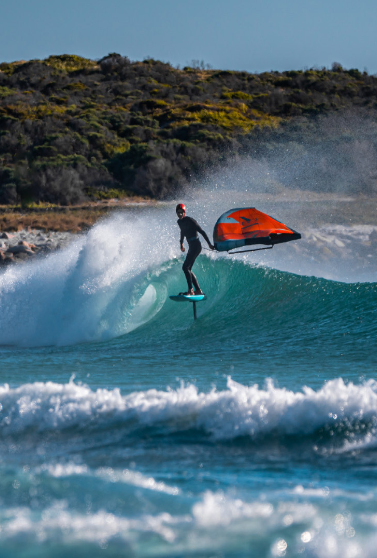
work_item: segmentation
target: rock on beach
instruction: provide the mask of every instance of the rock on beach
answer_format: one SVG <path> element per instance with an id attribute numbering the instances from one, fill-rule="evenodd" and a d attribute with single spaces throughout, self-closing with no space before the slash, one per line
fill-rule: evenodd
<path id="1" fill-rule="evenodd" d="M 37 230 L 22 230 L 15 233 L 0 232 L 0 266 L 5 266 L 14 263 L 20 263 L 28 261 L 32 257 L 38 254 L 44 254 L 61 249 L 69 243 L 74 235 L 68 232 L 44 232 Z"/>

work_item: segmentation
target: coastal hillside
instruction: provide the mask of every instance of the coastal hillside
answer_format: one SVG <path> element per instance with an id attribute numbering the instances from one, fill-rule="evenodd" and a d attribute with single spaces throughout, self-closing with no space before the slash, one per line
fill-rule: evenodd
<path id="1" fill-rule="evenodd" d="M 138 196 L 160 199 L 170 197 L 190 182 L 230 161 L 252 156 L 261 159 L 283 156 L 287 149 L 302 161 L 317 154 L 319 159 L 314 184 L 320 189 L 336 188 L 337 168 L 342 168 L 348 192 L 366 194 L 377 193 L 377 129 L 375 122 L 377 103 L 377 77 L 354 69 L 347 70 L 335 63 L 331 69 L 278 72 L 252 73 L 207 69 L 202 65 L 180 69 L 153 59 L 136 62 L 118 54 L 110 54 L 97 62 L 73 55 L 51 56 L 46 59 L 0 64 L 0 204 L 28 204 L 41 202 L 68 205 L 91 199 Z M 305 165 L 294 177 L 286 178 L 286 187 L 310 188 L 312 183 L 300 179 L 307 171 Z M 358 122 L 355 126 L 346 125 L 340 130 L 334 122 L 334 115 L 347 115 L 347 122 Z"/>

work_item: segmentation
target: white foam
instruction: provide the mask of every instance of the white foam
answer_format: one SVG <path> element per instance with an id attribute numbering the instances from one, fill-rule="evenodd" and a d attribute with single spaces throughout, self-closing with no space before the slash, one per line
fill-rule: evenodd
<path id="1" fill-rule="evenodd" d="M 228 378 L 227 389 L 222 391 L 214 389 L 207 393 L 201 392 L 193 385 L 182 385 L 174 390 L 161 391 L 153 389 L 123 396 L 117 388 L 112 390 L 100 389 L 94 391 L 84 385 L 77 385 L 72 381 L 67 384 L 37 382 L 10 389 L 8 385 L 0 386 L 0 401 L 2 408 L 0 427 L 4 435 L 34 428 L 38 431 L 66 429 L 72 427 L 90 430 L 108 423 L 109 427 L 116 421 L 122 422 L 125 427 L 134 423 L 151 426 L 164 423 L 166 433 L 193 428 L 202 429 L 217 439 L 229 439 L 240 436 L 254 437 L 275 431 L 280 433 L 305 436 L 326 425 L 334 426 L 346 420 L 350 429 L 354 421 L 365 420 L 375 422 L 377 414 L 377 381 L 370 380 L 361 385 L 345 384 L 341 378 L 327 382 L 317 391 L 308 387 L 296 392 L 283 388 L 275 387 L 272 381 L 268 381 L 263 389 L 257 385 L 245 386 Z"/>
<path id="2" fill-rule="evenodd" d="M 286 517 L 289 513 L 289 524 L 306 522 L 311 523 L 317 517 L 318 511 L 313 505 L 305 503 L 277 503 L 276 506 L 268 502 L 253 501 L 247 502 L 220 492 L 206 491 L 198 502 L 193 505 L 190 514 L 176 516 L 163 512 L 155 516 L 144 514 L 138 517 L 130 518 L 109 513 L 104 510 L 84 515 L 69 509 L 66 500 L 58 501 L 43 511 L 40 516 L 28 508 L 9 508 L 0 514 L 1 523 L 0 538 L 14 537 L 27 533 L 38 536 L 39 540 L 45 540 L 50 537 L 97 542 L 117 537 L 128 539 L 131 531 L 156 533 L 168 542 L 174 541 L 178 534 L 177 529 L 188 527 L 203 530 L 226 527 L 232 524 L 241 524 L 247 521 L 249 526 L 255 529 L 268 526 L 268 529 L 287 525 Z"/>
<path id="3" fill-rule="evenodd" d="M 145 210 L 142 216 L 120 214 L 97 224 L 88 233 L 79 237 L 66 249 L 42 259 L 37 259 L 22 266 L 10 266 L 0 276 L 0 344 L 35 345 L 60 345 L 106 339 L 121 335 L 141 324 L 152 306 L 157 312 L 155 291 L 149 289 L 148 273 L 162 264 L 178 255 L 178 244 L 172 233 L 172 228 L 164 225 L 161 215 Z"/>
<path id="4" fill-rule="evenodd" d="M 128 542 L 136 546 L 145 543 L 145 533 L 154 534 L 160 537 L 162 545 L 157 547 L 153 540 L 153 551 L 155 555 L 179 554 L 182 549 L 198 553 L 220 549 L 235 550 L 235 544 L 253 542 L 257 548 L 261 541 L 269 541 L 272 555 L 282 556 L 281 550 L 287 549 L 291 555 L 302 554 L 305 545 L 311 556 L 318 558 L 347 558 L 363 556 L 370 558 L 374 557 L 376 514 L 339 513 L 336 502 L 319 507 L 304 501 L 247 501 L 222 492 L 206 491 L 192 507 L 191 513 L 173 516 L 165 511 L 156 515 L 142 514 L 135 517 L 127 517 L 110 513 L 104 509 L 85 514 L 71 510 L 65 500 L 58 501 L 41 511 L 21 507 L 9 508 L 5 511 L 0 511 L 0 541 L 20 538 L 39 544 L 47 542 L 51 545 L 79 542 L 97 543 L 104 550 L 113 540 Z M 361 526 L 362 539 L 358 532 Z"/>
<path id="5" fill-rule="evenodd" d="M 9 538 L 27 534 L 37 538 L 40 543 L 52 538 L 56 540 L 97 542 L 104 547 L 109 539 L 116 537 L 127 540 L 130 536 L 132 531 L 155 533 L 168 542 L 172 542 L 176 536 L 170 525 L 177 523 L 177 519 L 166 513 L 162 513 L 156 516 L 146 515 L 133 519 L 118 516 L 100 509 L 97 513 L 84 515 L 69 511 L 64 501 L 60 501 L 55 505 L 44 510 L 40 519 L 36 519 L 32 511 L 28 508 L 21 508 L 7 509 L 5 522 L 3 517 L 0 538 Z M 185 518 L 179 518 L 181 522 Z"/>
<path id="6" fill-rule="evenodd" d="M 193 516 L 197 524 L 202 527 L 225 526 L 235 521 L 246 519 L 263 519 L 270 518 L 274 512 L 274 508 L 272 504 L 264 502 L 253 502 L 249 503 L 245 502 L 239 498 L 233 498 L 229 497 L 222 492 L 214 493 L 210 491 L 206 491 L 202 500 L 194 505 L 192 510 Z"/>
<path id="7" fill-rule="evenodd" d="M 358 492 L 354 490 L 347 490 L 339 488 L 330 488 L 326 486 L 319 488 L 315 488 L 305 487 L 301 485 L 296 485 L 293 490 L 284 491 L 284 492 L 304 497 L 308 497 L 317 499 L 336 498 L 348 499 L 347 501 L 353 500 L 362 502 L 367 501 L 374 500 L 376 496 L 374 490 L 368 491 Z"/>
<path id="8" fill-rule="evenodd" d="M 35 471 L 38 472 L 45 472 L 52 476 L 57 478 L 77 475 L 92 476 L 116 483 L 123 483 L 139 487 L 158 492 L 162 492 L 171 495 L 178 495 L 182 492 L 178 487 L 170 486 L 161 481 L 156 481 L 153 477 L 144 475 L 142 473 L 128 469 L 118 470 L 110 467 L 102 468 L 93 471 L 85 465 L 71 463 L 63 464 L 59 463 L 44 465 Z"/>

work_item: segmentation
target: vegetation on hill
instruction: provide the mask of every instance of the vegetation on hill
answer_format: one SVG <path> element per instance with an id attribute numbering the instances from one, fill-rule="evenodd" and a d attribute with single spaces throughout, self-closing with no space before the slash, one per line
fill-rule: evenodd
<path id="1" fill-rule="evenodd" d="M 330 69 L 252 74 L 246 72 L 220 71 L 186 67 L 181 70 L 151 58 L 137 63 L 117 54 L 111 54 L 97 62 L 73 55 L 51 56 L 47 59 L 0 64 L 0 204 L 44 202 L 70 205 L 88 199 L 101 199 L 138 195 L 154 198 L 167 197 L 195 177 L 231 158 L 252 152 L 267 157 L 271 150 L 287 141 L 300 143 L 310 127 L 313 146 L 320 141 L 316 129 L 320 116 L 351 108 L 373 111 L 377 109 L 377 77 L 354 70 L 345 70 L 337 63 Z M 374 130 L 368 157 L 376 161 L 377 135 Z M 366 187 L 374 189 L 376 181 L 371 178 Z M 343 135 L 341 142 L 345 146 L 349 140 Z M 349 158 L 344 150 L 343 157 L 348 165 Z"/>

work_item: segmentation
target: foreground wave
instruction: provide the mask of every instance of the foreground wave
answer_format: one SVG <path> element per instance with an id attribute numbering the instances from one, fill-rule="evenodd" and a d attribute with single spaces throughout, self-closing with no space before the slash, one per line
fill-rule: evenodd
<path id="1" fill-rule="evenodd" d="M 58 441 L 62 435 L 67 444 L 73 443 L 74 435 L 85 434 L 86 445 L 90 446 L 97 432 L 109 432 L 103 439 L 105 444 L 127 444 L 127 438 L 136 434 L 140 442 L 153 436 L 168 437 L 180 433 L 181 441 L 188 440 L 193 430 L 200 431 L 212 441 L 227 441 L 245 437 L 258 441 L 279 439 L 282 444 L 284 437 L 294 437 L 303 442 L 314 443 L 311 436 L 324 431 L 327 437 L 321 439 L 325 447 L 331 439 L 331 447 L 346 450 L 367 445 L 372 447 L 377 441 L 376 429 L 377 421 L 377 381 L 370 380 L 361 385 L 345 384 L 341 378 L 327 382 L 318 392 L 306 386 L 299 393 L 276 387 L 269 380 L 265 388 L 242 385 L 228 378 L 227 389 L 222 391 L 214 389 L 207 393 L 201 393 L 194 385 L 182 386 L 175 390 L 159 391 L 154 389 L 122 396 L 119 389 L 110 390 L 100 389 L 93 391 L 89 387 L 71 382 L 63 385 L 50 382 L 28 384 L 12 389 L 6 385 L 0 388 L 1 415 L 0 428 L 1 436 L 4 440 L 15 436 L 26 443 Z M 115 429 L 115 438 L 110 438 Z M 51 433 L 50 438 L 46 438 L 46 433 Z"/>

